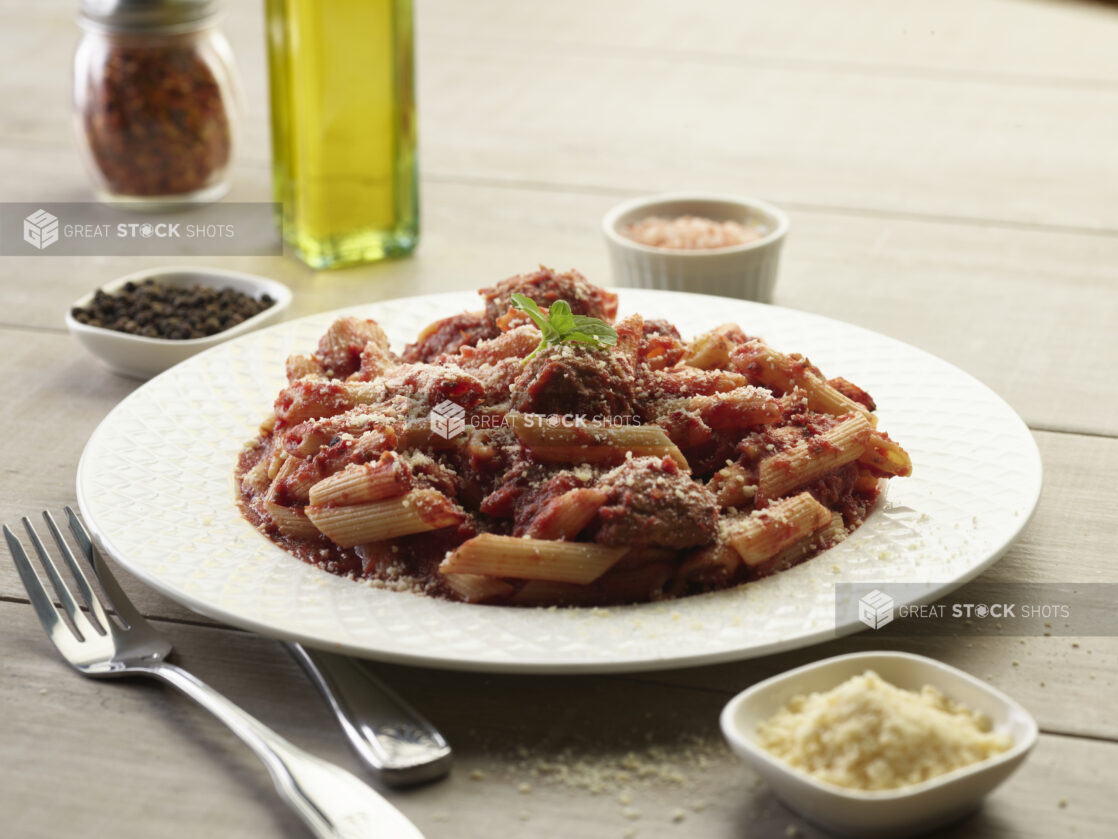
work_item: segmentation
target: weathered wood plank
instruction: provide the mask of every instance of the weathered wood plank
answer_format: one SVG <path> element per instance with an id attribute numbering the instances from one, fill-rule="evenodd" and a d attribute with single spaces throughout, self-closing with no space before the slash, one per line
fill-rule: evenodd
<path id="1" fill-rule="evenodd" d="M 1113 85 L 1005 84 L 998 78 L 888 72 L 887 64 L 906 50 L 903 42 L 938 38 L 955 46 L 952 30 L 967 28 L 971 61 L 990 60 L 978 47 L 992 40 L 956 6 L 942 36 L 917 34 L 935 11 L 916 11 L 910 34 L 889 39 L 890 26 L 909 26 L 882 12 L 870 26 L 870 6 L 860 15 L 833 11 L 782 16 L 782 27 L 804 33 L 802 42 L 785 33 L 794 54 L 812 55 L 819 37 L 873 54 L 868 43 L 887 43 L 885 62 L 871 72 L 838 73 L 833 63 L 787 65 L 782 61 L 693 63 L 651 47 L 636 53 L 602 47 L 574 53 L 561 41 L 524 37 L 513 24 L 526 21 L 530 31 L 551 27 L 551 14 L 471 16 L 471 22 L 499 21 L 495 44 L 436 25 L 430 39 L 419 26 L 419 108 L 424 168 L 432 174 L 628 190 L 706 189 L 757 194 L 792 205 L 913 213 L 1118 231 L 1118 208 L 1100 185 L 1118 179 L 1118 162 L 1095 152 L 1118 134 Z M 59 6 L 33 16 L 9 6 L 9 20 L 18 15 L 21 60 L 5 89 L 9 117 L 4 142 L 18 149 L 70 149 L 67 74 L 57 71 L 74 38 Z M 261 13 L 258 6 L 239 3 L 225 24 L 238 54 L 247 92 L 240 160 L 262 162 L 269 158 Z M 1039 20 L 1081 33 L 1053 49 L 1067 75 L 1075 79 L 1083 38 L 1101 61 L 1114 24 L 1099 12 L 1066 14 L 1050 8 L 1024 22 L 1007 50 L 1021 67 L 1038 51 L 1028 40 Z M 719 49 L 731 48 L 754 18 L 727 3 L 699 17 L 691 10 L 661 16 L 650 26 L 652 44 L 690 29 L 699 43 L 732 19 Z M 597 6 L 586 2 L 571 15 L 568 32 L 603 31 Z M 635 4 L 617 11 L 616 29 L 635 17 L 653 18 Z M 1111 79 L 1116 73 L 1096 61 L 1084 75 Z M 991 9 L 978 20 L 995 20 L 1004 9 Z M 859 39 L 843 39 L 842 29 L 862 31 Z M 676 14 L 689 15 L 689 26 L 678 26 Z"/>
<path id="2" fill-rule="evenodd" d="M 467 40 L 440 45 L 441 59 L 426 64 L 420 124 L 426 172 L 569 187 L 608 187 L 642 191 L 705 190 L 756 195 L 794 206 L 845 208 L 1079 227 L 1113 233 L 1118 227 L 1118 208 L 1099 184 L 1118 180 L 1118 162 L 1096 153 L 1118 130 L 1113 91 L 1088 88 L 1051 89 L 977 82 L 965 85 L 937 79 L 796 72 L 770 66 L 697 66 L 654 57 L 639 60 L 617 55 L 573 55 L 561 49 L 524 43 L 518 53 L 492 50 Z"/>
<path id="3" fill-rule="evenodd" d="M 997 391 L 1034 427 L 1118 435 L 1118 412 L 1107 395 L 1114 391 L 1106 358 L 1118 358 L 1118 287 L 1113 278 L 1118 259 L 1118 237 L 1112 238 L 897 219 L 864 218 L 800 210 L 792 214 L 793 228 L 785 253 L 775 303 L 826 315 L 883 332 L 953 362 Z M 564 268 L 577 267 L 597 282 L 611 282 L 598 222 L 617 197 L 443 183 L 425 182 L 424 239 L 414 258 L 337 272 L 314 274 L 293 260 L 276 257 L 144 259 L 33 257 L 5 259 L 9 280 L 0 289 L 0 323 L 61 328 L 64 309 L 83 293 L 124 273 L 161 263 L 215 265 L 264 274 L 288 283 L 296 293 L 292 316 L 396 296 L 478 287 L 542 263 Z M 37 155 L 28 162 L 48 200 L 65 193 L 75 181 L 61 153 Z M 264 171 L 243 172 L 238 190 L 259 199 L 266 189 Z M 0 148 L 0 165 L 15 165 L 18 155 Z"/>
<path id="4" fill-rule="evenodd" d="M 792 824 L 804 837 L 824 835 L 787 811 L 721 744 L 716 715 L 727 694 L 608 678 L 498 677 L 387 667 L 383 673 L 439 724 L 457 751 L 457 765 L 448 781 L 388 796 L 431 837 L 572 835 L 615 838 L 636 827 L 640 836 L 735 835 L 780 836 Z M 79 827 L 89 835 L 166 836 L 170 825 L 180 825 L 184 835 L 301 837 L 301 827 L 272 796 L 266 773 L 228 732 L 199 709 L 164 688 L 133 682 L 95 682 L 67 673 L 26 605 L 0 603 L 5 632 L 0 641 L 0 703 L 4 708 L 4 759 L 0 767 L 8 823 L 23 837 L 54 837 Z M 254 636 L 201 627 L 165 626 L 183 664 L 300 745 L 352 769 L 358 769 L 314 690 L 279 645 Z M 1118 815 L 1118 806 L 1098 768 L 1116 759 L 1118 744 L 1045 735 L 1037 751 L 1017 776 L 994 795 L 984 810 L 948 835 L 1047 837 L 1055 825 L 1097 837 Z M 614 777 L 624 764 L 632 768 L 629 782 Z M 532 774 L 553 764 L 566 769 Z"/>
<path id="5" fill-rule="evenodd" d="M 670 0 L 621 0 L 606 4 L 582 0 L 557 5 L 520 3 L 515 0 L 488 0 L 465 5 L 446 0 L 419 4 L 417 26 L 422 42 L 462 41 L 462 31 L 475 30 L 470 40 L 495 51 L 507 51 L 513 42 L 529 50 L 545 45 L 571 51 L 575 55 L 613 54 L 665 58 L 682 63 L 765 65 L 880 75 L 927 74 L 966 82 L 978 78 L 1012 83 L 1118 84 L 1118 63 L 1112 46 L 1118 36 L 1118 19 L 1104 3 L 1018 2 L 1014 0 L 953 0 L 931 3 L 866 0 L 837 4 L 821 0 L 791 0 L 778 5 L 747 0 L 704 0 L 683 6 Z"/>

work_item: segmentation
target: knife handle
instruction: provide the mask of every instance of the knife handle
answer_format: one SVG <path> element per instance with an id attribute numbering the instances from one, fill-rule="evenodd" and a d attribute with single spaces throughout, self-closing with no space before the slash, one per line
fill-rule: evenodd
<path id="1" fill-rule="evenodd" d="M 326 699 L 357 754 L 386 783 L 393 786 L 413 785 L 441 778 L 449 772 L 452 755 L 451 748 L 438 730 L 411 706 L 374 675 L 364 663 L 350 657 L 306 648 L 299 644 L 291 643 L 286 647 L 306 671 Z"/>

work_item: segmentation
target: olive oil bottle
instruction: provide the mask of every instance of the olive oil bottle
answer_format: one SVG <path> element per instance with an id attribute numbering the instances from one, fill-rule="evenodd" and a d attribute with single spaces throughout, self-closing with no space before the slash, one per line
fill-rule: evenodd
<path id="1" fill-rule="evenodd" d="M 266 0 L 271 92 L 274 198 L 281 208 L 280 226 L 286 246 L 313 268 L 332 268 L 411 253 L 418 240 L 418 201 L 414 79 L 412 0 Z"/>

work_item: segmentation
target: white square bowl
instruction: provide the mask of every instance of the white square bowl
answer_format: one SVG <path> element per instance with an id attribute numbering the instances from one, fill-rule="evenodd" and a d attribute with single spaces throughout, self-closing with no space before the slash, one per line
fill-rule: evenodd
<path id="1" fill-rule="evenodd" d="M 165 285 L 179 287 L 207 286 L 217 289 L 230 288 L 256 298 L 268 293 L 275 301 L 272 306 L 232 327 L 209 336 L 193 339 L 174 339 L 152 338 L 84 324 L 76 320 L 72 314 L 73 309 L 88 306 L 94 297 L 95 290 L 75 301 L 67 311 L 65 320 L 67 327 L 81 345 L 114 372 L 127 377 L 146 380 L 199 352 L 278 320 L 291 303 L 293 293 L 280 282 L 248 273 L 205 268 L 181 267 L 167 267 L 147 270 L 124 276 L 101 287 L 102 291 L 112 294 L 118 291 L 129 281 L 137 283 L 150 279 Z"/>
<path id="2" fill-rule="evenodd" d="M 1038 739 L 1038 726 L 1029 713 L 1014 700 L 961 670 L 926 657 L 898 652 L 872 652 L 844 655 L 809 664 L 758 683 L 733 698 L 721 712 L 721 728 L 732 749 L 770 785 L 776 795 L 800 815 L 834 833 L 865 839 L 882 839 L 920 835 L 959 819 L 976 809 L 984 797 L 1009 777 L 1026 757 Z M 758 742 L 757 725 L 771 718 L 795 696 L 827 691 L 870 669 L 886 681 L 902 689 L 918 692 L 926 684 L 934 687 L 950 698 L 989 717 L 996 732 L 1010 734 L 1014 745 L 1004 753 L 917 784 L 892 790 L 864 791 L 849 789 L 819 781 L 768 752 Z"/>

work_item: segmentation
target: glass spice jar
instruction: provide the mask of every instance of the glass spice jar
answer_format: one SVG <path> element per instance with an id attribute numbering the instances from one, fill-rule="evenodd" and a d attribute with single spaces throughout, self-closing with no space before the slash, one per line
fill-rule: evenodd
<path id="1" fill-rule="evenodd" d="M 98 198 L 108 203 L 167 204 L 212 202 L 227 193 L 234 140 L 234 111 L 237 98 L 231 51 L 216 23 L 216 6 L 213 0 L 83 0 L 80 22 L 85 32 L 75 54 L 74 95 L 77 134 Z"/>

